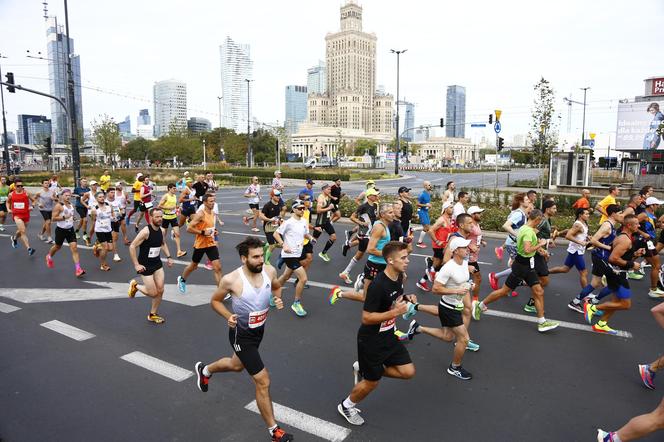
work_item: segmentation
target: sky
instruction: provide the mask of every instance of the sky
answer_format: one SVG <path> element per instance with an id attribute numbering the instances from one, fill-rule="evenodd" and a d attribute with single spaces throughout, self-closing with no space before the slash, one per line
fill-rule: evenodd
<path id="1" fill-rule="evenodd" d="M 389 49 L 408 49 L 401 57 L 400 82 L 401 99 L 415 103 L 416 125 L 437 124 L 445 114 L 446 85 L 458 84 L 466 87 L 466 121 L 485 121 L 493 109 L 502 109 L 502 135 L 509 143 L 514 135 L 528 133 L 534 85 L 542 76 L 550 81 L 556 93 L 556 106 L 562 134 L 567 132 L 568 106 L 562 102 L 563 95 L 582 102 L 582 87 L 588 87 L 586 129 L 598 133 L 598 146 L 615 140 L 617 100 L 644 94 L 644 78 L 664 75 L 661 44 L 661 25 L 664 21 L 664 0 L 604 1 L 477 0 L 470 2 L 422 0 L 357 0 L 363 8 L 363 30 L 377 35 L 377 84 L 385 86 L 387 92 L 396 94 L 396 58 Z M 240 1 L 212 0 L 116 0 L 112 2 L 68 0 L 70 30 L 81 65 L 84 124 L 87 128 L 104 113 L 119 121 L 130 115 L 134 132 L 139 109 L 148 108 L 153 116 L 152 86 L 155 81 L 173 78 L 187 82 L 188 116 L 206 117 L 217 127 L 219 119 L 218 97 L 221 92 L 219 46 L 227 35 L 238 42 L 250 44 L 254 68 L 252 88 L 252 118 L 271 124 L 284 121 L 285 85 L 306 85 L 306 70 L 325 57 L 324 35 L 339 30 L 339 9 L 346 0 L 246 0 Z M 0 0 L 0 52 L 3 72 L 12 71 L 18 84 L 40 90 L 48 91 L 47 62 L 26 58 L 26 51 L 46 53 L 46 30 L 41 0 Z M 18 114 L 50 115 L 49 100 L 23 92 L 4 95 L 9 131 L 16 131 Z M 580 140 L 583 106 L 572 105 L 571 132 Z M 64 23 L 64 1 L 48 1 L 49 15 L 56 15 Z M 480 129 L 465 136 L 493 136 L 491 129 Z"/>

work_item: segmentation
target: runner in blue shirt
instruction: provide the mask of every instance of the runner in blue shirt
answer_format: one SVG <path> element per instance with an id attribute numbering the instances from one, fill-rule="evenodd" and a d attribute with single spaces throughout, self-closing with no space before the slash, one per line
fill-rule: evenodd
<path id="1" fill-rule="evenodd" d="M 424 190 L 420 194 L 417 201 L 418 212 L 418 216 L 423 229 L 420 233 L 419 239 L 416 246 L 420 248 L 427 248 L 423 241 L 425 236 L 429 230 L 430 226 L 430 220 L 429 211 L 431 207 L 431 194 L 432 186 L 429 181 L 424 181 L 423 184 Z"/>

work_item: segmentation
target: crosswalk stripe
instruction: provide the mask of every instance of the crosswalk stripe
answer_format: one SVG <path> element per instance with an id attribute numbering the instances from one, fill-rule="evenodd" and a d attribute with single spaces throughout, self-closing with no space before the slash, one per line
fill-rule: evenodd
<path id="1" fill-rule="evenodd" d="M 154 357 L 138 351 L 133 352 L 122 356 L 119 358 L 128 362 L 178 382 L 185 380 L 194 375 L 193 371 L 188 370 Z"/>
<path id="2" fill-rule="evenodd" d="M 15 311 L 21 310 L 21 308 L 8 304 L 0 302 L 0 312 L 5 313 L 11 313 Z"/>
<path id="3" fill-rule="evenodd" d="M 68 337 L 77 341 L 82 341 L 90 339 L 96 336 L 95 335 L 86 331 L 65 323 L 57 320 L 53 320 L 40 324 L 41 326 L 51 330 Z"/>

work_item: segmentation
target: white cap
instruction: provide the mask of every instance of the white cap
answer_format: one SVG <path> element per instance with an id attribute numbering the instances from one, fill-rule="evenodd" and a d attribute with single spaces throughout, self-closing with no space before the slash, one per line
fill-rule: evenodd
<path id="1" fill-rule="evenodd" d="M 648 197 L 646 200 L 645 204 L 646 206 L 653 205 L 659 205 L 664 204 L 664 201 L 660 200 L 655 197 Z"/>
<path id="2" fill-rule="evenodd" d="M 471 242 L 470 240 L 460 237 L 456 236 L 451 239 L 451 240 L 449 244 L 450 251 L 453 252 L 458 248 L 461 247 L 467 247 Z"/>
<path id="3" fill-rule="evenodd" d="M 276 170 L 274 173 L 275 176 L 282 173 L 281 172 L 280 170 Z"/>
<path id="4" fill-rule="evenodd" d="M 139 172 L 140 173 L 137 173 L 136 177 L 138 180 L 138 178 L 143 176 L 143 174 Z"/>
<path id="5" fill-rule="evenodd" d="M 185 171 L 183 175 L 185 176 L 185 177 L 189 175 L 189 172 L 187 171 Z"/>
<path id="6" fill-rule="evenodd" d="M 92 180 L 88 183 L 91 185 L 98 185 L 97 181 L 93 180 Z"/>
<path id="7" fill-rule="evenodd" d="M 443 203 L 442 207 L 442 211 L 444 211 L 448 208 L 453 206 L 453 203 L 448 201 L 447 201 Z"/>
<path id="8" fill-rule="evenodd" d="M 476 213 L 480 213 L 484 211 L 486 209 L 483 209 L 477 206 L 472 206 L 467 210 L 467 214 L 472 215 Z"/>

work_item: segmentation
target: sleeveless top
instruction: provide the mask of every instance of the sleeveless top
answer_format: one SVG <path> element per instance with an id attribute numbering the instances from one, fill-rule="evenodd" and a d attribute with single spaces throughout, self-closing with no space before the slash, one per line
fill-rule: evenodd
<path id="1" fill-rule="evenodd" d="M 11 209 L 14 217 L 24 217 L 29 216 L 30 212 L 30 208 L 29 199 L 25 191 L 21 193 L 13 192 L 11 194 L 11 200 L 12 205 Z"/>
<path id="2" fill-rule="evenodd" d="M 440 227 L 434 232 L 435 238 L 443 243 L 439 246 L 434 241 L 432 244 L 432 248 L 439 249 L 444 249 L 447 244 L 449 236 L 453 233 L 457 231 L 456 225 L 450 219 L 450 223 L 446 226 Z"/>
<path id="3" fill-rule="evenodd" d="M 588 232 L 588 225 L 578 220 L 573 223 L 580 225 L 582 229 L 580 233 L 577 234 L 574 238 L 575 240 L 583 242 L 587 240 Z M 583 246 L 574 242 L 570 241 L 567 250 L 568 253 L 577 254 L 585 254 L 585 246 Z"/>
<path id="4" fill-rule="evenodd" d="M 108 204 L 97 207 L 95 213 L 96 214 L 95 221 L 95 232 L 107 233 L 111 231 L 111 215 L 112 209 Z"/>
<path id="5" fill-rule="evenodd" d="M 191 200 L 190 198 L 195 195 L 194 189 L 187 187 L 184 189 L 188 192 L 187 195 L 183 201 L 182 206 L 183 208 L 188 209 L 195 206 L 196 199 Z"/>
<path id="6" fill-rule="evenodd" d="M 527 217 L 526 215 L 521 208 L 518 208 L 510 213 L 510 219 L 515 212 L 519 212 L 521 215 L 520 221 L 511 224 L 512 230 L 517 231 L 525 224 Z M 512 240 L 515 244 L 517 239 L 515 235 L 509 234 L 508 233 L 508 238 Z"/>
<path id="7" fill-rule="evenodd" d="M 153 268 L 161 265 L 160 252 L 161 254 L 161 247 L 163 243 L 163 234 L 160 227 L 155 230 L 152 227 L 149 223 L 147 227 L 148 228 L 149 234 L 148 238 L 140 244 L 139 248 L 138 263 L 148 268 Z"/>
<path id="8" fill-rule="evenodd" d="M 203 231 L 210 228 L 214 228 L 216 219 L 214 213 L 212 212 L 208 214 L 204 208 L 200 213 L 204 214 L 203 215 L 203 219 L 193 228 Z M 216 245 L 213 235 L 206 235 L 198 234 L 195 239 L 194 246 L 195 249 L 202 249 L 214 246 Z"/>
<path id="9" fill-rule="evenodd" d="M 633 259 L 635 251 L 633 247 L 630 247 L 621 257 L 622 259 L 626 261 L 630 261 Z M 633 238 L 629 235 L 628 234 L 624 232 L 617 236 L 623 235 L 627 236 L 630 240 L 631 241 L 633 241 Z M 620 269 L 625 270 L 631 270 L 631 269 L 624 266 L 619 266 Z"/>
<path id="10" fill-rule="evenodd" d="M 327 211 L 322 213 L 318 213 L 317 216 L 315 226 L 321 226 L 327 223 L 330 219 L 331 211 Z M 330 198 L 325 198 L 325 204 L 320 208 L 326 208 L 332 205 L 331 200 Z"/>
<path id="11" fill-rule="evenodd" d="M 645 211 L 647 218 L 644 222 L 640 223 L 641 229 L 642 230 L 650 236 L 648 237 L 642 237 L 642 241 L 650 241 L 656 239 L 656 231 L 657 219 L 655 215 Z"/>
<path id="12" fill-rule="evenodd" d="M 378 240 L 376 247 L 377 250 L 382 251 L 383 247 L 391 240 L 391 236 L 388 228 L 380 219 L 374 223 L 374 227 L 379 223 L 384 226 L 385 234 L 383 237 Z M 382 264 L 387 265 L 385 258 L 381 256 L 377 256 L 369 254 L 368 260 L 376 264 Z"/>
<path id="13" fill-rule="evenodd" d="M 241 295 L 232 297 L 232 307 L 233 311 L 237 316 L 237 327 L 244 331 L 255 332 L 262 330 L 266 321 L 269 309 L 269 300 L 272 292 L 271 287 L 271 280 L 265 270 L 261 271 L 262 281 L 261 285 L 257 288 L 253 286 L 244 273 L 242 266 L 238 271 L 242 280 L 243 289 Z"/>
<path id="14" fill-rule="evenodd" d="M 7 200 L 9 193 L 9 186 L 0 186 L 0 204 L 5 204 Z"/>
<path id="15" fill-rule="evenodd" d="M 75 210 L 72 205 L 68 206 L 64 204 L 62 206 L 62 211 L 61 215 L 63 216 L 63 220 L 56 221 L 56 227 L 63 229 L 69 229 L 73 228 L 73 217 Z"/>
<path id="16" fill-rule="evenodd" d="M 168 193 L 165 195 L 166 199 L 162 207 L 163 209 L 163 219 L 168 219 L 168 220 L 176 218 L 176 211 L 177 199 L 175 195 Z"/>
<path id="17" fill-rule="evenodd" d="M 605 245 L 611 246 L 615 238 L 617 233 L 614 225 L 608 221 L 604 221 L 611 225 L 611 230 L 609 235 L 605 237 L 600 239 L 599 242 Z M 603 260 L 607 261 L 609 256 L 610 256 L 611 250 L 606 250 L 602 248 L 595 248 L 592 253 L 597 257 Z"/>
<path id="18" fill-rule="evenodd" d="M 121 217 L 120 202 L 116 196 L 111 202 L 111 200 L 107 200 L 107 204 L 111 209 L 111 221 L 113 222 L 117 222 L 119 221 Z"/>

